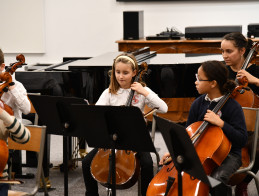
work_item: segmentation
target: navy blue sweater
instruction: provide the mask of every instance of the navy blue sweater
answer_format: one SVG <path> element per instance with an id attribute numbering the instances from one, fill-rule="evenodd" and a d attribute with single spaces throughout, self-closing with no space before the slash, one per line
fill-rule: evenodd
<path id="1" fill-rule="evenodd" d="M 247 140 L 247 134 L 245 121 L 244 114 L 241 107 L 239 103 L 238 103 L 234 100 L 230 98 L 224 105 L 221 109 L 221 114 L 222 112 L 221 118 L 224 122 L 224 125 L 222 129 L 227 138 L 229 139 L 232 144 L 231 150 L 230 152 L 234 153 L 241 156 L 241 148 L 246 144 Z M 217 103 L 218 102 L 214 102 L 206 101 L 205 99 L 205 95 L 202 95 L 196 99 L 193 103 L 190 110 L 188 119 L 186 125 L 186 127 L 195 122 L 199 121 L 203 121 L 204 116 L 206 113 L 207 109 L 213 110 L 213 109 Z"/>

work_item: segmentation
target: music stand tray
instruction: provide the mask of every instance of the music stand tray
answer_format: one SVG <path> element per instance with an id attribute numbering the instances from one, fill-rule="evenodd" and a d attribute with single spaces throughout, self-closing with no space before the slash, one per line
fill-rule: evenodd
<path id="1" fill-rule="evenodd" d="M 200 180 L 208 185 L 212 188 L 218 186 L 221 182 L 209 176 L 207 176 L 201 163 L 196 151 L 188 134 L 184 127 L 173 122 L 155 115 L 154 114 L 155 121 L 156 119 L 156 124 L 158 128 L 162 135 L 168 149 L 178 173 L 178 196 L 182 195 L 182 174 L 181 176 L 182 171 L 186 172 L 191 176 Z"/>
<path id="2" fill-rule="evenodd" d="M 70 112 L 71 112 L 70 124 L 66 135 L 74 135 L 86 138 L 87 142 L 90 147 L 103 148 L 113 148 L 112 138 L 115 134 L 117 138 L 114 144 L 116 149 L 125 150 L 139 151 L 152 152 L 156 152 L 155 148 L 146 125 L 143 115 L 140 109 L 136 107 L 114 106 L 85 105 L 77 104 L 72 104 Z"/>

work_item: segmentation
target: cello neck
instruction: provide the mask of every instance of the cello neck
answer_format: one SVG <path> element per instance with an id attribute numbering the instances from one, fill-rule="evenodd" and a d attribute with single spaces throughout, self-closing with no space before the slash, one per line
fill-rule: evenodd
<path id="1" fill-rule="evenodd" d="M 125 106 L 131 106 L 132 101 L 135 91 L 136 90 L 131 90 L 129 95 Z M 137 82 L 139 80 L 139 76 L 138 74 L 135 78 L 134 82 Z"/>
<path id="2" fill-rule="evenodd" d="M 250 62 L 252 58 L 253 57 L 255 52 L 256 52 L 257 47 L 256 47 L 258 43 L 256 42 L 254 42 L 251 49 L 250 50 L 245 60 L 241 69 L 244 69 L 245 70 Z"/>
<path id="3" fill-rule="evenodd" d="M 203 121 L 203 122 L 199 127 L 195 133 L 194 135 L 193 133 L 192 139 L 191 137 L 193 145 L 195 142 L 196 144 L 196 142 L 205 131 L 208 127 L 209 126 L 209 122 L 205 121 Z M 212 111 L 213 111 L 216 115 L 219 111 L 223 106 L 229 98 L 231 94 L 232 93 L 228 93 L 224 95 L 216 105 Z"/>
<path id="4" fill-rule="evenodd" d="M 254 42 L 245 60 L 244 61 L 243 66 L 242 64 L 241 70 L 246 70 L 247 67 L 254 56 L 254 54 L 255 56 L 257 52 L 258 42 Z M 238 80 L 236 77 L 235 81 L 238 85 Z"/>
<path id="5" fill-rule="evenodd" d="M 140 68 L 138 73 L 135 77 L 134 82 L 138 82 L 141 77 L 142 77 L 143 73 L 147 71 L 147 68 L 148 66 L 146 62 L 142 62 L 144 63 L 141 63 Z M 131 106 L 132 101 L 134 94 L 135 90 L 131 90 L 129 95 L 125 106 Z"/>

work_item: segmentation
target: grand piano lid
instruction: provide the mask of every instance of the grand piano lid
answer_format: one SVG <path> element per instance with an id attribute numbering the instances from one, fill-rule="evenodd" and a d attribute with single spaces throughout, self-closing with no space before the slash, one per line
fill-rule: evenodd
<path id="1" fill-rule="evenodd" d="M 223 61 L 223 58 L 221 54 L 198 54 L 194 55 L 194 54 L 175 53 L 176 54 L 157 54 L 156 56 L 152 57 L 149 59 L 145 60 L 148 64 L 157 65 L 169 65 L 188 64 L 201 63 L 208 60 L 216 60 Z M 88 68 L 95 67 L 111 67 L 113 63 L 113 60 L 122 52 L 110 52 L 85 60 L 77 60 L 66 64 L 55 68 L 54 70 L 61 71 L 66 71 L 70 70 L 70 71 Z"/>
<path id="2" fill-rule="evenodd" d="M 106 53 L 90 59 L 84 60 L 78 60 L 68 63 L 69 64 L 59 66 L 53 69 L 53 70 L 62 71 L 70 70 L 79 69 L 90 67 L 111 67 L 115 58 L 120 54 L 122 54 L 122 52 L 108 52 Z M 156 52 L 151 52 L 149 53 L 141 54 L 137 56 L 136 57 L 137 61 L 140 63 L 144 61 L 148 58 L 154 57 L 156 54 Z"/>
<path id="3" fill-rule="evenodd" d="M 113 63 L 113 60 L 122 52 L 109 52 L 104 54 L 85 60 L 77 60 L 66 64 L 55 68 L 54 70 L 62 71 L 66 70 L 70 70 L 83 68 L 92 66 L 95 67 L 111 67 Z"/>

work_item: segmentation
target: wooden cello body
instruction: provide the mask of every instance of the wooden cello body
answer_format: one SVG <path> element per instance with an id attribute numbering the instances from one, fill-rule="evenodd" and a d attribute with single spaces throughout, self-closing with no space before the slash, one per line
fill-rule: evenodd
<path id="1" fill-rule="evenodd" d="M 0 140 L 0 177 L 2 177 L 3 172 L 7 163 L 9 154 L 9 150 L 5 141 L 1 139 Z"/>
<path id="2" fill-rule="evenodd" d="M 198 155 L 207 175 L 210 175 L 213 170 L 222 163 L 228 154 L 231 148 L 231 144 L 222 131 L 219 127 L 215 126 L 209 126 L 204 135 L 194 145 Z M 167 195 L 174 196 L 178 196 L 178 186 L 177 171 L 172 161 L 169 165 L 164 165 L 155 177 L 151 181 L 147 191 L 147 196 L 165 195 L 165 193 L 168 181 L 167 181 L 169 176 L 175 179 L 171 188 Z M 183 171 L 182 176 L 183 185 L 182 192 L 184 196 L 204 196 L 209 194 L 209 186 L 197 179 L 195 179 L 188 174 Z M 200 126 L 204 122 L 197 122 L 192 124 L 186 129 L 191 139 Z"/>
<path id="3" fill-rule="evenodd" d="M 136 156 L 136 152 L 125 150 L 115 150 L 115 165 L 116 175 L 115 179 L 116 183 L 116 189 L 124 189 L 129 188 L 135 184 L 138 178 L 140 170 L 139 160 Z M 103 185 L 103 186 L 108 187 L 111 185 L 112 178 L 111 165 L 111 158 L 112 150 L 108 149 L 99 149 L 91 163 L 91 173 L 94 179 Z M 137 82 L 141 77 L 143 73 L 147 71 L 147 65 L 144 61 L 140 66 L 140 69 L 134 81 Z M 131 90 L 125 106 L 131 106 L 132 100 L 135 91 Z"/>
<path id="4" fill-rule="evenodd" d="M 115 166 L 116 170 L 116 188 L 119 189 L 124 189 L 129 188 L 135 184 L 138 178 L 140 168 L 139 164 L 139 160 L 135 157 L 136 153 L 137 152 L 121 150 L 116 150 L 116 154 L 115 158 L 116 164 Z M 94 179 L 99 182 L 104 186 L 107 187 L 107 181 L 109 178 L 110 172 L 110 168 L 108 167 L 110 163 L 110 158 L 111 150 L 109 149 L 99 149 L 93 160 L 91 164 L 91 173 L 96 175 L 93 175 Z"/>
<path id="5" fill-rule="evenodd" d="M 235 97 L 235 100 L 243 107 L 256 107 L 254 106 L 258 104 L 255 103 L 255 96 L 256 96 L 253 92 L 252 90 L 247 90 L 249 91 L 244 91 L 243 94 L 240 94 Z"/>

